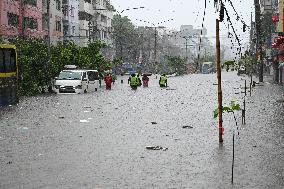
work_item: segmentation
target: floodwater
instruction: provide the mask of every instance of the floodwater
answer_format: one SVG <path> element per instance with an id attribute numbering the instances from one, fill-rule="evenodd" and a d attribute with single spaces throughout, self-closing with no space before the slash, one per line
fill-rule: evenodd
<path id="1" fill-rule="evenodd" d="M 236 112 L 238 123 L 237 129 L 232 114 L 224 114 L 224 142 L 221 146 L 218 141 L 218 120 L 213 118 L 213 112 L 217 105 L 216 74 L 202 75 L 197 74 L 168 78 L 169 88 L 161 89 L 158 85 L 158 80 L 152 75 L 148 88 L 141 87 L 136 90 L 131 90 L 127 83 L 127 77 L 119 77 L 111 91 L 99 88 L 97 92 L 78 95 L 45 95 L 23 98 L 18 105 L 0 109 L 0 189 L 19 188 L 23 189 L 38 188 L 48 189 L 59 188 L 88 188 L 92 189 L 127 188 L 217 188 L 284 188 L 284 106 L 282 102 L 284 91 L 283 86 L 275 85 L 267 81 L 253 89 L 252 96 L 246 96 L 246 125 L 241 125 L 241 112 Z M 224 72 L 222 80 L 224 105 L 228 105 L 234 99 L 242 105 L 244 93 L 240 93 L 240 87 L 244 87 L 244 78 L 249 84 L 249 78 L 239 77 L 233 72 L 228 73 Z M 232 160 L 232 133 L 236 132 L 235 148 L 234 184 L 231 184 Z M 158 146 L 157 150 L 145 149 Z M 123 79 L 124 83 L 119 82 Z"/>

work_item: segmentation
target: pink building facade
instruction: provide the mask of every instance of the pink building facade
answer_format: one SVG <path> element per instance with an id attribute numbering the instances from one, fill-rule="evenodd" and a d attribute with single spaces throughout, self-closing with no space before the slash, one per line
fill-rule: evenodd
<path id="1" fill-rule="evenodd" d="M 42 0 L 28 0 L 24 3 L 20 4 L 21 0 L 0 0 L 0 34 L 5 38 L 11 38 L 17 36 L 21 36 L 29 38 L 32 37 L 37 37 L 35 38 L 43 37 L 44 34 L 42 28 Z"/>

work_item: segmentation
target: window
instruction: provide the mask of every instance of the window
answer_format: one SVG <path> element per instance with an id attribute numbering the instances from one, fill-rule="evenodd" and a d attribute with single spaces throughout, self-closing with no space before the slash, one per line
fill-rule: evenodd
<path id="1" fill-rule="evenodd" d="M 2 49 L 0 49 L 0 72 L 4 72 L 4 53 Z"/>
<path id="2" fill-rule="evenodd" d="M 37 0 L 24 0 L 24 3 L 32 6 L 37 6 Z"/>
<path id="3" fill-rule="evenodd" d="M 44 30 L 48 30 L 48 15 L 46 12 L 44 15 L 43 13 L 42 20 L 42 29 Z"/>
<path id="4" fill-rule="evenodd" d="M 68 30 L 69 26 L 67 25 L 63 25 L 63 34 L 64 36 L 68 35 Z"/>
<path id="5" fill-rule="evenodd" d="M 68 2 L 68 0 L 62 0 L 62 4 L 67 4 Z"/>
<path id="6" fill-rule="evenodd" d="M 56 29 L 55 27 L 56 31 L 62 32 L 61 31 L 61 21 L 56 21 Z"/>
<path id="7" fill-rule="evenodd" d="M 16 63 L 16 54 L 14 49 L 0 49 L 0 71 L 9 72 L 15 72 L 17 70 Z"/>
<path id="8" fill-rule="evenodd" d="M 72 34 L 74 37 L 75 33 L 75 26 L 72 26 Z"/>
<path id="9" fill-rule="evenodd" d="M 102 31 L 102 39 L 108 38 L 107 37 L 107 32 L 103 30 Z"/>
<path id="10" fill-rule="evenodd" d="M 78 14 L 79 16 L 79 20 L 88 20 L 86 21 L 91 20 L 92 16 L 92 15 L 82 11 L 81 10 Z"/>
<path id="11" fill-rule="evenodd" d="M 83 78 L 83 80 L 86 79 L 87 74 L 85 73 L 87 72 L 83 72 L 82 80 Z"/>
<path id="12" fill-rule="evenodd" d="M 8 21 L 8 25 L 11 26 L 16 26 L 14 27 L 18 26 L 19 22 L 19 16 L 15 14 L 11 13 L 7 13 Z"/>
<path id="13" fill-rule="evenodd" d="M 63 5 L 62 8 L 62 12 L 64 16 L 68 16 L 68 5 Z"/>
<path id="14" fill-rule="evenodd" d="M 56 9 L 60 11 L 61 9 L 61 4 L 60 0 L 56 0 Z"/>
<path id="15" fill-rule="evenodd" d="M 36 19 L 27 17 L 24 17 L 24 28 L 37 29 L 38 26 L 37 21 Z"/>
<path id="16" fill-rule="evenodd" d="M 72 17 L 74 17 L 74 8 L 71 4 L 70 15 Z"/>
<path id="17" fill-rule="evenodd" d="M 89 31 L 87 29 L 86 31 L 86 35 L 88 38 L 89 34 Z"/>
<path id="18" fill-rule="evenodd" d="M 106 23 L 107 21 L 107 17 L 103 15 L 101 15 L 101 22 Z"/>

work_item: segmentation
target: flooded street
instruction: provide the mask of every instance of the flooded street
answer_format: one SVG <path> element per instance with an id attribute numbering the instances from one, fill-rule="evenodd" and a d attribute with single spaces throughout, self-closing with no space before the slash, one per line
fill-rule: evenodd
<path id="1" fill-rule="evenodd" d="M 217 98 L 216 74 L 210 74 L 206 75 L 198 74 L 176 77 L 169 77 L 168 82 L 169 88 L 161 89 L 155 76 L 151 76 L 148 88 L 139 87 L 136 91 L 130 89 L 126 77 L 118 78 L 111 91 L 106 91 L 104 87 L 99 88 L 97 92 L 78 95 L 46 95 L 24 98 L 18 106 L 0 109 L 0 189 L 21 188 L 25 189 L 38 188 L 48 189 L 57 188 L 86 188 L 90 189 L 125 188 L 249 188 L 284 188 L 284 119 L 283 86 L 271 84 L 268 80 L 253 89 L 251 97 L 247 96 L 246 101 L 247 114 L 246 125 L 241 125 L 241 112 L 236 113 L 240 132 L 235 141 L 235 154 L 234 185 L 231 184 L 232 138 L 233 132 L 236 128 L 232 114 L 223 114 L 225 132 L 223 146 L 219 145 L 218 138 L 218 120 L 213 118 L 213 110 L 218 107 Z M 229 105 L 230 101 L 235 99 L 242 106 L 243 93 L 235 94 L 240 92 L 239 87 L 244 87 L 244 78 L 249 85 L 249 77 L 238 77 L 235 72 L 224 73 L 222 77 L 223 93 L 223 105 Z M 148 150 L 146 146 L 161 146 L 162 150 Z M 122 78 L 124 83 L 119 83 Z"/>

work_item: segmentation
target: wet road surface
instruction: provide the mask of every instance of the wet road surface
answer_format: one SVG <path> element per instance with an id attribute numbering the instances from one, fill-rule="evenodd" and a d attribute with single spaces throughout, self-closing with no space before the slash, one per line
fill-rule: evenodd
<path id="1" fill-rule="evenodd" d="M 158 88 L 158 80 L 153 75 L 150 79 L 149 88 L 140 87 L 134 92 L 127 84 L 127 77 L 123 77 L 124 83 L 120 83 L 120 77 L 110 92 L 101 87 L 97 92 L 78 95 L 45 95 L 34 97 L 24 98 L 18 106 L 0 109 L 0 188 L 28 188 L 65 188 L 187 188 L 284 188 L 284 146 L 283 142 L 284 130 L 284 104 L 277 100 L 283 98 L 283 87 L 266 82 L 252 90 L 252 97 L 247 97 L 247 125 L 241 125 L 241 112 L 236 113 L 239 124 L 240 135 L 236 137 L 235 152 L 234 185 L 231 184 L 232 140 L 232 133 L 236 129 L 232 115 L 228 114 L 223 115 L 225 129 L 224 144 L 219 146 L 218 137 L 217 119 L 213 119 L 213 112 L 217 105 L 217 94 L 216 75 L 190 75 L 179 77 L 172 77 L 168 79 L 169 87 L 165 89 Z M 234 99 L 242 102 L 242 94 L 238 94 L 240 85 L 244 86 L 244 77 L 239 77 L 234 73 L 223 73 L 223 86 L 224 106 Z M 165 150 L 148 150 L 145 146 L 161 146 Z"/>

